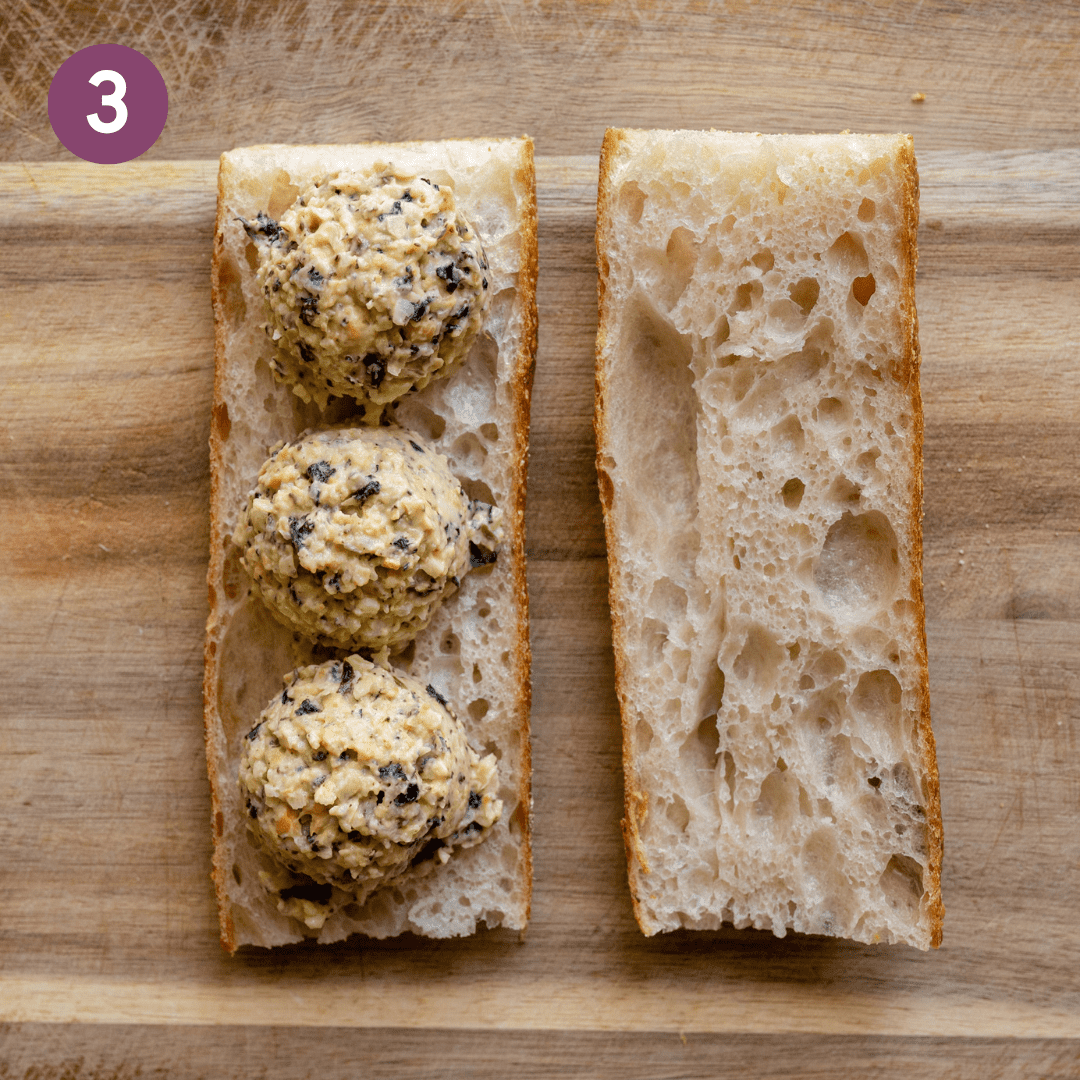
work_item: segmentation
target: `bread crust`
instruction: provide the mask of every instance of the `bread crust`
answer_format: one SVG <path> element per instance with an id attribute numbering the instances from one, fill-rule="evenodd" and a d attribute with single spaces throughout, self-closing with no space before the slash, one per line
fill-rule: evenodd
<path id="1" fill-rule="evenodd" d="M 512 691 L 504 711 L 516 745 L 499 747 L 509 759 L 516 758 L 516 804 L 511 821 L 494 827 L 511 829 L 517 860 L 503 925 L 523 930 L 531 911 L 531 766 L 529 724 L 531 700 L 529 627 L 524 535 L 531 399 L 537 341 L 536 287 L 538 260 L 534 156 L 532 140 L 514 139 L 365 144 L 357 147 L 285 146 L 251 147 L 221 156 L 211 275 L 211 293 L 215 327 L 215 380 L 209 443 L 210 471 L 210 550 L 207 581 L 209 610 L 204 648 L 203 704 L 205 744 L 211 791 L 213 850 L 212 875 L 218 904 L 221 947 L 231 954 L 246 941 L 237 928 L 229 882 L 234 877 L 234 851 L 228 840 L 222 766 L 227 754 L 225 727 L 220 702 L 223 680 L 231 675 L 221 647 L 235 614 L 235 599 L 244 585 L 226 559 L 230 531 L 225 516 L 234 509 L 225 497 L 226 447 L 235 423 L 229 407 L 250 406 L 236 401 L 232 375 L 238 360 L 231 354 L 230 309 L 239 285 L 235 261 L 227 255 L 227 227 L 235 216 L 227 198 L 237 153 L 288 159 L 331 154 L 350 162 L 354 151 L 433 156 L 439 168 L 456 159 L 479 162 L 477 176 L 488 152 L 505 158 L 516 203 L 517 251 L 507 258 L 514 266 L 511 326 L 498 343 L 500 349 L 512 348 L 503 388 L 508 397 L 509 439 L 509 493 L 503 503 L 505 537 L 497 569 L 508 576 L 510 608 L 499 613 L 509 635 L 507 669 L 512 672 Z M 288 399 L 290 390 L 276 385 L 275 392 Z M 414 398 L 430 404 L 430 397 L 424 390 Z M 325 424 L 340 419 L 327 414 Z M 453 597 L 445 607 L 452 613 Z"/>
<path id="2" fill-rule="evenodd" d="M 659 929 L 653 926 L 639 900 L 637 868 L 648 875 L 649 868 L 639 830 L 648 810 L 648 795 L 640 783 L 630 741 L 630 703 L 628 695 L 626 633 L 618 599 L 623 592 L 612 508 L 613 484 L 605 462 L 605 449 L 609 444 L 607 411 L 605 405 L 606 374 L 603 363 L 609 348 L 607 332 L 610 318 L 607 289 L 610 270 L 606 258 L 612 224 L 613 176 L 617 156 L 626 138 L 625 130 L 609 128 L 605 134 L 600 155 L 596 229 L 598 317 L 594 411 L 593 424 L 597 450 L 598 485 L 604 520 L 609 578 L 609 606 L 611 612 L 616 694 L 619 702 L 623 746 L 624 814 L 621 825 L 628 866 L 628 879 L 632 906 L 636 921 L 644 934 L 651 937 Z"/>
<path id="3" fill-rule="evenodd" d="M 613 246 L 614 208 L 617 195 L 616 174 L 635 137 L 689 134 L 608 129 L 601 148 L 597 212 L 598 317 L 594 423 L 599 493 L 604 516 L 608 558 L 616 691 L 619 702 L 623 742 L 624 796 L 623 835 L 627 858 L 630 894 L 635 917 L 643 933 L 650 936 L 665 928 L 649 915 L 642 893 L 650 867 L 641 832 L 649 810 L 650 786 L 635 756 L 632 725 L 635 704 L 632 700 L 628 633 L 623 611 L 627 592 L 614 511 L 615 485 L 612 475 L 612 418 L 608 410 L 609 371 L 619 362 L 611 329 L 617 316 L 609 290 L 609 254 Z M 902 180 L 900 240 L 905 275 L 900 284 L 902 354 L 892 375 L 908 392 L 911 420 L 910 444 L 914 460 L 907 518 L 907 539 L 911 556 L 911 599 L 917 614 L 914 665 L 917 670 L 916 729 L 925 792 L 928 865 L 924 878 L 926 942 L 936 949 L 941 943 L 944 912 L 940 884 L 943 849 L 939 780 L 931 721 L 922 577 L 922 452 L 924 423 L 919 382 L 919 353 L 915 293 L 918 217 L 918 177 L 912 139 L 905 135 L 895 157 Z"/>
<path id="4" fill-rule="evenodd" d="M 921 357 L 919 345 L 915 287 L 918 256 L 919 181 L 912 137 L 907 136 L 898 154 L 898 165 L 903 174 L 901 239 L 906 276 L 901 289 L 901 317 L 903 322 L 905 350 L 901 379 L 908 384 L 911 404 L 913 453 L 916 464 L 913 474 L 909 528 L 913 574 L 911 588 L 917 614 L 919 654 L 917 658 L 920 680 L 917 726 L 924 767 L 927 793 L 927 840 L 930 873 L 924 881 L 928 896 L 928 913 L 930 945 L 939 948 L 943 935 L 944 909 L 940 885 L 943 856 L 943 832 L 940 799 L 940 785 L 935 741 L 931 725 L 928 659 L 922 574 L 923 462 L 924 423 L 920 378 Z"/>

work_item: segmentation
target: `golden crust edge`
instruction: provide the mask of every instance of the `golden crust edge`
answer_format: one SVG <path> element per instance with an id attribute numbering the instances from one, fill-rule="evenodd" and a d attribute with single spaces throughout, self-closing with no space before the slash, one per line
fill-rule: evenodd
<path id="1" fill-rule="evenodd" d="M 607 361 L 610 345 L 607 336 L 610 314 L 607 298 L 607 280 L 609 271 L 604 252 L 611 225 L 611 203 L 614 196 L 613 173 L 623 144 L 626 140 L 626 129 L 607 128 L 600 153 L 596 226 L 598 324 L 595 355 L 595 389 L 593 422 L 599 495 L 603 513 L 609 579 L 608 586 L 614 658 L 615 688 L 619 704 L 622 747 L 624 793 L 624 812 L 621 828 L 626 855 L 629 893 L 635 919 L 643 935 L 652 936 L 660 929 L 649 918 L 640 897 L 641 876 L 650 872 L 640 836 L 640 825 L 648 811 L 648 795 L 641 787 L 631 748 L 630 703 L 627 689 L 625 631 L 617 600 L 620 594 L 621 567 L 616 554 L 615 525 L 611 512 L 613 489 L 603 458 L 607 444 L 608 421 L 604 397 L 607 379 Z"/>

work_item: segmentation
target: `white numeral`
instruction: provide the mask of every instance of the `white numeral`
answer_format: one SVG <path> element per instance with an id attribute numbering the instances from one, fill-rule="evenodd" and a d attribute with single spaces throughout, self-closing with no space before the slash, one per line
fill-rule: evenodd
<path id="1" fill-rule="evenodd" d="M 114 118 L 106 122 L 101 120 L 98 113 L 88 114 L 86 118 L 90 126 L 99 133 L 112 134 L 123 128 L 128 118 L 128 109 L 123 100 L 127 87 L 123 76 L 113 70 L 103 68 L 90 77 L 89 82 L 96 87 L 106 80 L 113 85 L 113 92 L 102 95 L 101 104 L 112 108 L 115 112 Z"/>

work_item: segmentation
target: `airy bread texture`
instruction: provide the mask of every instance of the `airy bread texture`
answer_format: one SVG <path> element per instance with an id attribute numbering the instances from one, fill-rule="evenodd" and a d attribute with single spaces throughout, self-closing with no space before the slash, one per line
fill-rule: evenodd
<path id="1" fill-rule="evenodd" d="M 923 949 L 940 944 L 942 831 L 934 740 L 931 732 L 921 579 L 922 417 L 914 291 L 918 180 L 909 136 L 774 136 L 722 133 L 608 130 L 601 160 L 597 237 L 600 299 L 596 415 L 599 485 L 605 513 L 618 693 L 622 710 L 626 803 L 624 829 L 634 910 L 643 933 L 733 925 L 839 936 L 866 942 L 904 942 Z"/>
<path id="2" fill-rule="evenodd" d="M 237 777 L 241 741 L 292 669 L 347 654 L 319 647 L 280 625 L 257 599 L 241 567 L 231 535 L 270 448 L 309 429 L 358 422 L 364 409 L 353 400 L 332 399 L 325 411 L 295 395 L 271 375 L 272 346 L 263 329 L 268 316 L 256 278 L 257 252 L 240 219 L 254 220 L 261 212 L 276 220 L 314 178 L 386 165 L 448 185 L 482 237 L 490 268 L 491 296 L 483 330 L 461 369 L 388 407 L 386 417 L 421 435 L 446 457 L 468 496 L 501 507 L 505 534 L 496 563 L 472 571 L 413 642 L 389 658 L 392 664 L 435 688 L 460 717 L 475 751 L 497 756 L 503 815 L 482 844 L 457 852 L 445 867 L 433 858 L 414 866 L 362 904 L 339 905 L 317 932 L 318 942 L 334 942 L 356 932 L 380 938 L 408 931 L 437 938 L 473 933 L 478 926 L 525 928 L 531 893 L 528 611 L 524 559 L 524 517 L 530 395 L 536 344 L 536 213 L 532 142 L 526 139 L 341 146 L 262 146 L 231 151 L 221 157 L 213 269 L 216 374 L 211 441 L 211 541 L 204 691 L 207 754 L 213 804 L 214 868 L 223 947 L 231 952 L 241 945 L 273 946 L 316 936 L 279 909 L 278 897 L 263 887 L 282 873 L 250 842 Z"/>

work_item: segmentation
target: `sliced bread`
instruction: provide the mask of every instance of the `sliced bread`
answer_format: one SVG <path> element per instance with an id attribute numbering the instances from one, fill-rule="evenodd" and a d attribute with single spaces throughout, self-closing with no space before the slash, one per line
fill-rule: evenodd
<path id="1" fill-rule="evenodd" d="M 595 414 L 600 492 L 605 515 L 617 684 L 623 724 L 626 813 L 624 827 L 632 900 L 642 932 L 734 925 L 927 947 L 940 944 L 942 833 L 934 739 L 931 731 L 921 577 L 922 433 L 915 286 L 918 181 L 911 139 L 906 136 L 773 136 L 712 132 L 608 130 L 601 159 L 598 213 L 599 318 Z"/>
<path id="2" fill-rule="evenodd" d="M 207 756 L 213 805 L 213 866 L 223 947 L 231 952 L 242 945 L 272 946 L 309 938 L 328 943 L 358 932 L 379 938 L 408 931 L 437 938 L 472 933 L 478 926 L 525 928 L 531 895 L 529 702 L 529 645 L 523 535 L 530 396 L 536 341 L 536 210 L 532 142 L 517 139 L 339 146 L 261 146 L 227 152 L 221 159 L 213 267 L 216 372 L 211 437 L 211 540 L 204 693 Z M 365 410 L 354 400 L 331 397 L 324 407 L 276 380 L 265 299 L 256 279 L 258 261 L 251 223 L 280 217 L 308 184 L 335 174 L 360 173 L 380 164 L 452 187 L 458 203 L 481 236 L 491 281 L 484 327 L 461 368 L 386 407 L 385 418 L 421 435 L 446 457 L 468 496 L 501 508 L 504 537 L 497 560 L 469 572 L 415 640 L 389 657 L 390 664 L 426 684 L 457 713 L 476 752 L 497 757 L 502 816 L 482 844 L 457 850 L 444 866 L 437 857 L 420 861 L 361 903 L 335 899 L 310 926 L 293 916 L 308 887 L 290 878 L 251 842 L 237 774 L 244 737 L 293 669 L 349 654 L 316 644 L 278 623 L 252 590 L 231 536 L 270 448 L 307 430 L 360 422 Z"/>

